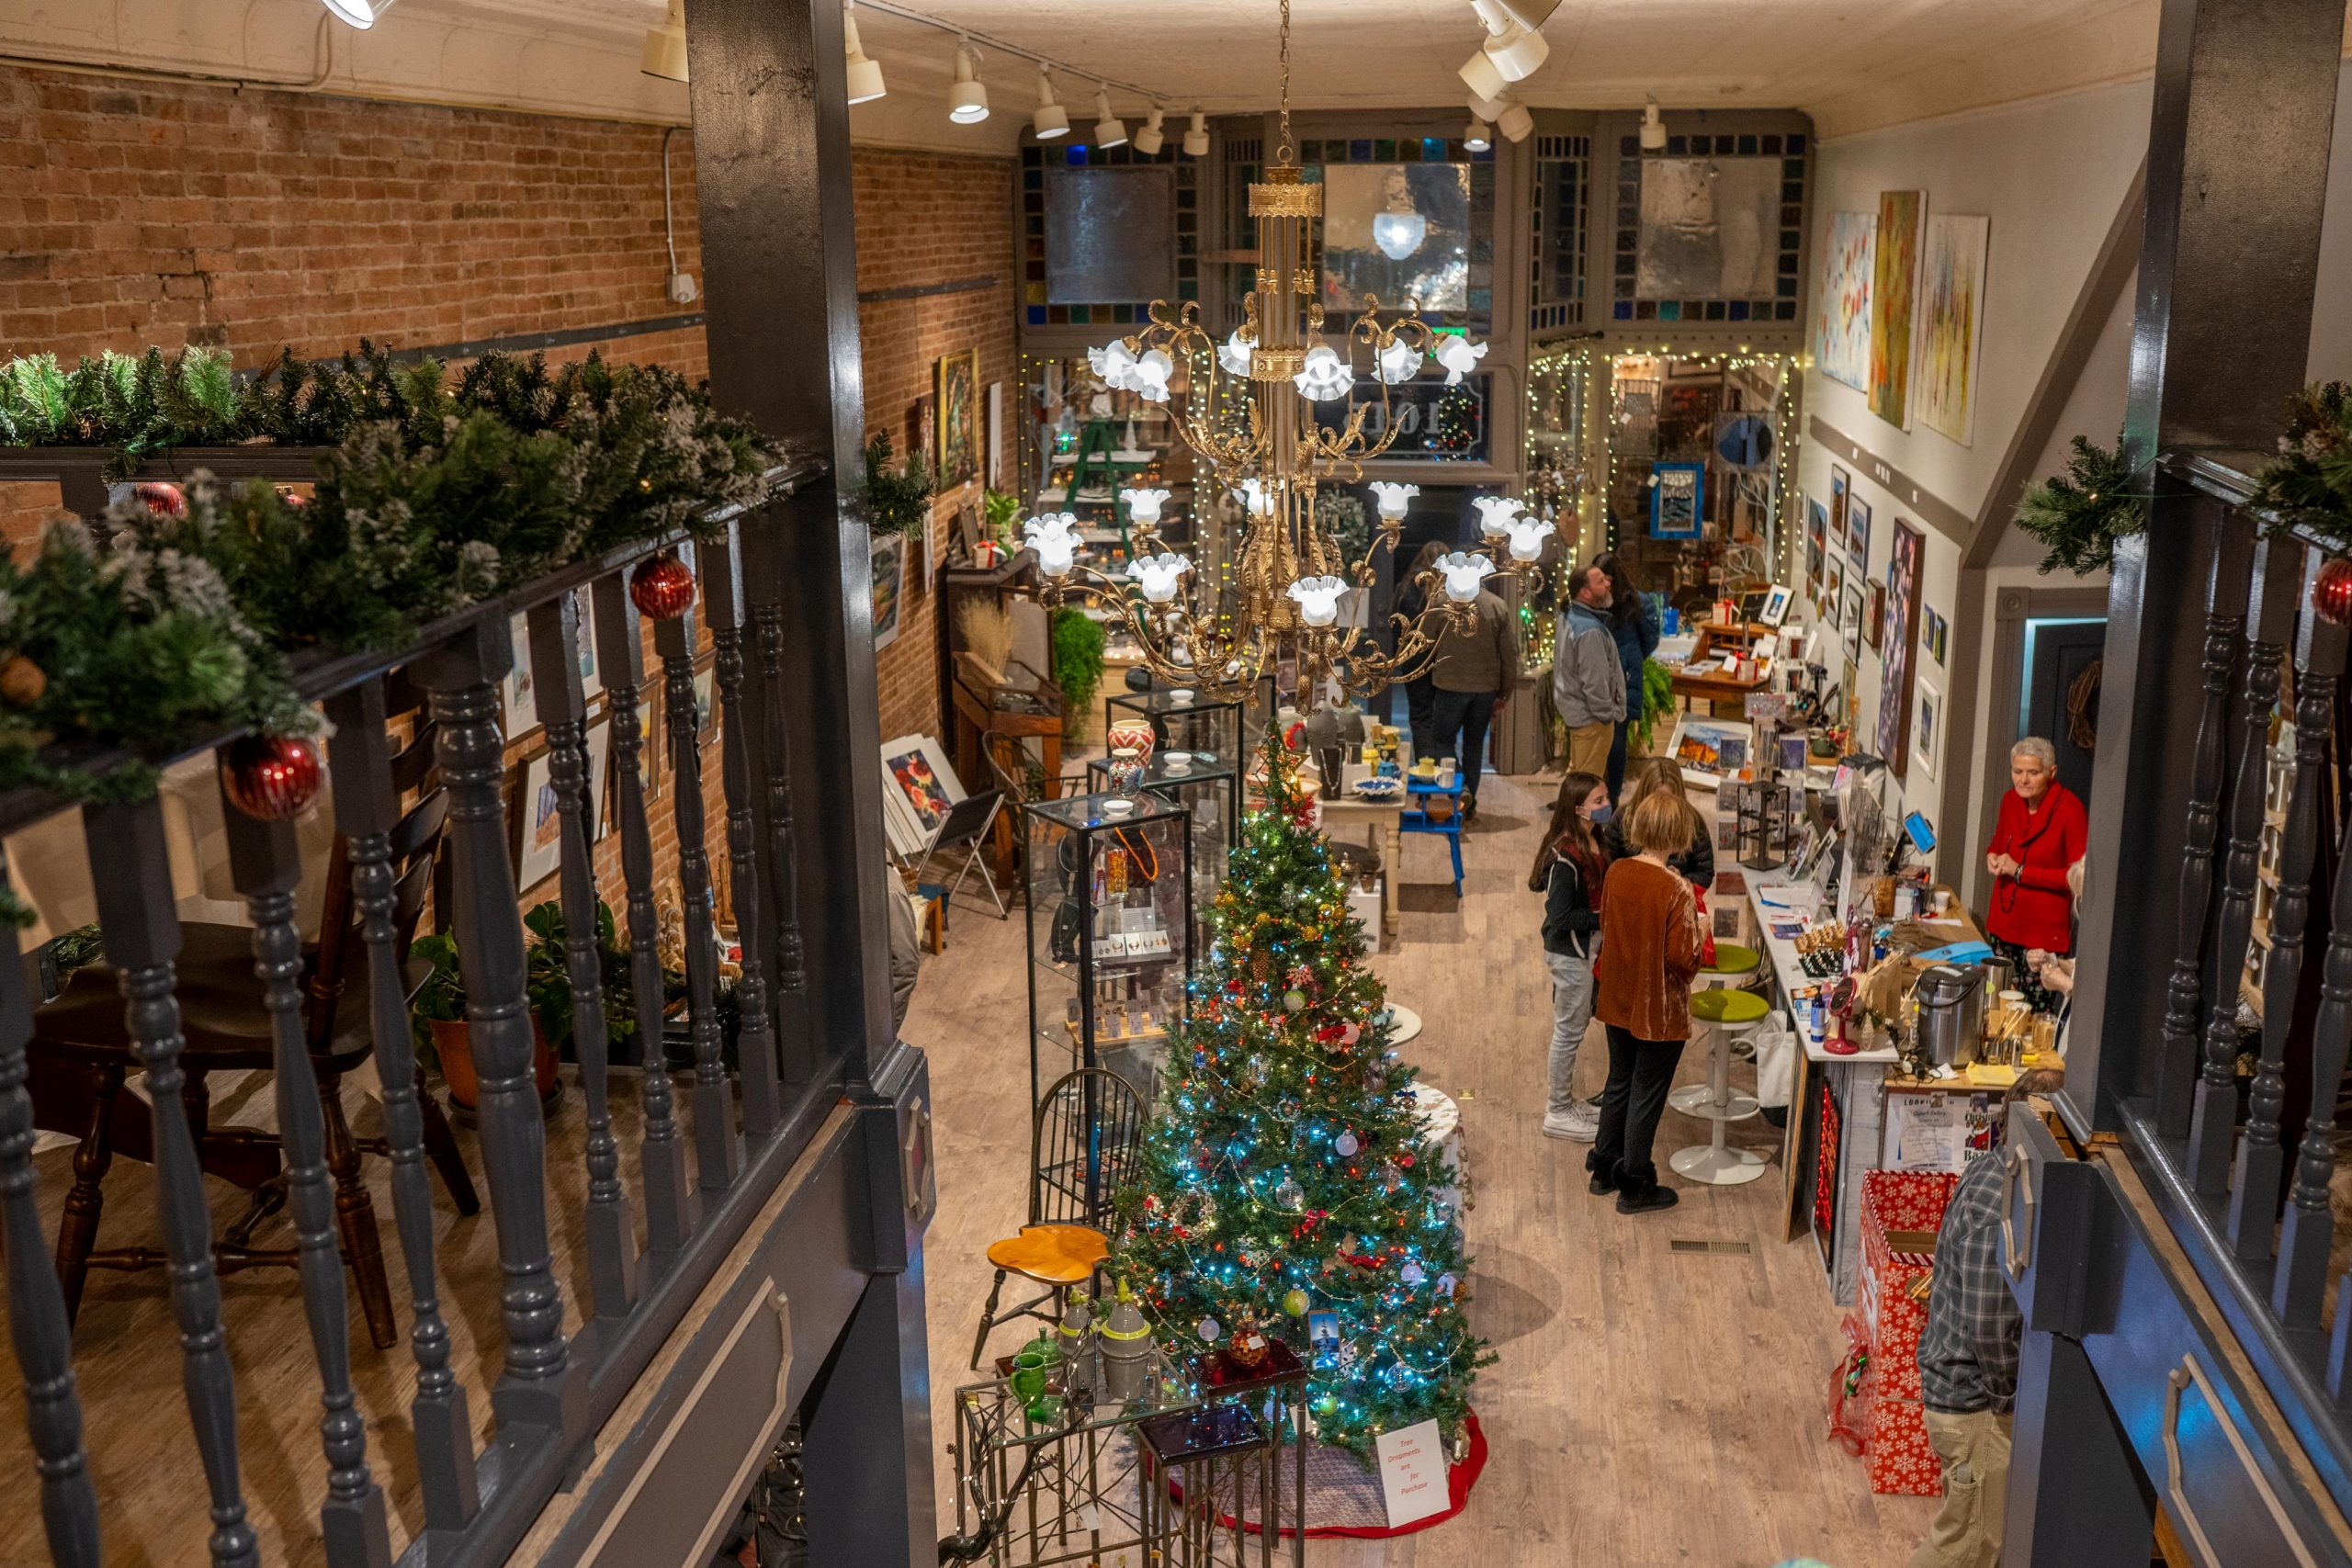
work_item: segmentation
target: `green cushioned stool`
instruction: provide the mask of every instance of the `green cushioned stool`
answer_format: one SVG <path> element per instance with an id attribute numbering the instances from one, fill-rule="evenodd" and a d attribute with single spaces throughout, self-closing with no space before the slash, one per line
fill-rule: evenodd
<path id="1" fill-rule="evenodd" d="M 1715 961 L 1702 966 L 1701 973 L 1705 975 L 1739 976 L 1752 975 L 1761 967 L 1761 955 L 1756 949 L 1736 943 L 1718 942 L 1715 946 Z"/>
<path id="2" fill-rule="evenodd" d="M 1761 1108 L 1755 1095 L 1732 1093 L 1729 1079 L 1732 1040 L 1755 1029 L 1770 1016 L 1770 1006 L 1762 995 L 1745 989 L 1712 988 L 1697 991 L 1690 998 L 1690 1017 L 1713 1035 L 1709 1081 L 1677 1090 L 1668 1100 L 1676 1111 L 1711 1122 L 1710 1142 L 1677 1150 L 1668 1162 L 1673 1169 L 1689 1179 L 1711 1185 L 1733 1185 L 1753 1180 L 1764 1174 L 1765 1157 L 1751 1150 L 1729 1147 L 1725 1140 L 1726 1123 L 1756 1116 Z M 1743 954 L 1752 969 L 1758 961 L 1753 950 L 1718 942 L 1718 964 L 1737 963 Z"/>
<path id="3" fill-rule="evenodd" d="M 1713 1025 L 1751 1025 L 1763 1020 L 1770 1010 L 1764 998 L 1755 992 L 1719 988 L 1694 993 L 1690 999 L 1690 1010 L 1693 1018 Z"/>

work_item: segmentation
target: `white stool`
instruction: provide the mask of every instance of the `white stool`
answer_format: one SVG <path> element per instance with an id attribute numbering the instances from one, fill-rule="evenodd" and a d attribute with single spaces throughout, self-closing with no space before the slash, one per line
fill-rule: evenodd
<path id="1" fill-rule="evenodd" d="M 1690 1005 L 1692 1018 L 1709 1026 L 1713 1036 L 1710 1080 L 1706 1086 L 1693 1086 L 1670 1098 L 1675 1109 L 1709 1121 L 1713 1126 L 1710 1143 L 1678 1150 L 1668 1161 L 1674 1171 L 1690 1179 L 1710 1185 L 1736 1185 L 1756 1179 L 1763 1174 L 1766 1161 L 1760 1154 L 1726 1146 L 1725 1124 L 1758 1115 L 1760 1106 L 1755 1096 L 1733 1093 L 1728 1086 L 1731 1040 L 1755 1030 L 1770 1014 L 1765 999 L 1753 992 L 1713 988 L 1693 994 Z"/>

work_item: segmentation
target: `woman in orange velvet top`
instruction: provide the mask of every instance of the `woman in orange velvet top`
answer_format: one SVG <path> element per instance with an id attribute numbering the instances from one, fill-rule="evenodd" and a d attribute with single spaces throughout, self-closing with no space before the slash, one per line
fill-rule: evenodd
<path id="1" fill-rule="evenodd" d="M 1596 1143 L 1587 1160 L 1592 1193 L 1616 1193 L 1619 1213 L 1634 1213 L 1672 1207 L 1678 1194 L 1659 1185 L 1652 1157 L 1652 1143 L 1690 1029 L 1689 990 L 1701 964 L 1702 938 L 1691 885 L 1668 863 L 1690 846 L 1697 814 L 1668 790 L 1656 789 L 1642 796 L 1628 814 L 1623 835 L 1634 854 L 1610 866 L 1601 904 L 1595 1013 L 1606 1026 L 1610 1069 L 1600 1101 Z"/>
<path id="2" fill-rule="evenodd" d="M 2030 736 L 2013 746 L 2010 761 L 2012 788 L 2004 795 L 1985 863 L 1994 879 L 1984 930 L 1992 946 L 2009 964 L 2016 984 L 2035 1010 L 2047 1010 L 2052 1002 L 2027 954 L 2030 949 L 2062 956 L 2072 953 L 2074 897 L 2068 883 L 2068 870 L 2086 853 L 2087 815 L 2082 801 L 2056 779 L 2054 749 L 2047 739 Z"/>

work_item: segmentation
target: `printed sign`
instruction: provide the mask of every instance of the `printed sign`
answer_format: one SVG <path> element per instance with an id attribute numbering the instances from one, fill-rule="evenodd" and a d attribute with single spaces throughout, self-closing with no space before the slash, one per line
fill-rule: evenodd
<path id="1" fill-rule="evenodd" d="M 1397 1529 L 1443 1512 L 1450 1506 L 1443 1444 L 1438 1423 L 1433 1419 L 1378 1436 L 1376 1444 L 1389 1528 Z"/>

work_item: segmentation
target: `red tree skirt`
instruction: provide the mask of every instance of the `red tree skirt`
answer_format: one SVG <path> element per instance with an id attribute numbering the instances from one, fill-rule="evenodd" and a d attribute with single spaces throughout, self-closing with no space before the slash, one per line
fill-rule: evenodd
<path id="1" fill-rule="evenodd" d="M 1474 1411 L 1465 1417 L 1466 1457 L 1448 1467 L 1449 1506 L 1441 1512 L 1401 1527 L 1386 1526 L 1385 1495 L 1377 1471 L 1365 1471 L 1353 1455 L 1310 1441 L 1308 1459 L 1308 1520 L 1304 1533 L 1309 1538 L 1385 1539 L 1410 1534 L 1442 1523 L 1460 1514 L 1487 1461 L 1487 1449 L 1478 1419 Z M 1219 1514 L 1219 1528 L 1261 1533 L 1261 1521 Z M 1286 1453 L 1282 1461 L 1284 1483 L 1294 1472 L 1295 1459 Z M 1181 1499 L 1181 1489 L 1170 1480 L 1170 1495 Z M 1295 1533 L 1285 1526 L 1280 1532 L 1283 1537 Z"/>

